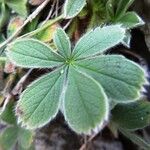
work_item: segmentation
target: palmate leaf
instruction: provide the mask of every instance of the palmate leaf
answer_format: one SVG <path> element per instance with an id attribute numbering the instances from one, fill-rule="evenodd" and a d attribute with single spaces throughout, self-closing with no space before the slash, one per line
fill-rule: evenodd
<path id="1" fill-rule="evenodd" d="M 63 29 L 59 28 L 58 28 L 55 33 L 54 36 L 54 42 L 56 46 L 59 51 L 59 52 L 63 57 L 68 58 L 71 54 L 71 44 L 69 38 L 66 34 Z"/>
<path id="2" fill-rule="evenodd" d="M 108 101 L 103 89 L 94 79 L 77 71 L 72 67 L 69 68 L 68 79 L 68 84 L 65 96 L 64 105 L 64 114 L 67 121 L 73 130 L 74 130 L 79 133 L 90 133 L 90 131 L 98 126 L 101 126 L 104 120 L 107 120 L 108 114 Z"/>
<path id="3" fill-rule="evenodd" d="M 64 7 L 64 18 L 69 19 L 75 17 L 82 9 L 86 4 L 86 0 L 66 0 Z"/>
<path id="4" fill-rule="evenodd" d="M 7 54 L 7 55 L 9 58 L 11 60 L 19 66 L 25 67 L 28 68 L 49 68 L 64 64 L 63 63 L 63 58 L 57 54 L 49 47 L 45 44 L 37 40 L 31 39 L 19 39 L 21 40 L 17 40 L 9 45 L 7 48 L 8 49 Z"/>
<path id="5" fill-rule="evenodd" d="M 73 51 L 73 57 L 76 59 L 78 59 L 86 57 L 97 54 L 98 53 L 102 53 L 108 49 L 120 43 L 123 39 L 125 34 L 125 30 L 119 25 L 111 25 L 113 26 L 108 26 L 101 28 L 99 27 L 84 35 L 77 43 Z"/>
<path id="6" fill-rule="evenodd" d="M 142 100 L 136 102 L 128 104 L 118 104 L 112 111 L 112 121 L 116 123 L 119 127 L 132 130 L 135 130 L 143 128 L 149 125 L 150 123 L 150 102 Z"/>
<path id="7" fill-rule="evenodd" d="M 25 67 L 33 67 L 37 68 L 40 67 L 44 68 L 57 66 L 57 70 L 45 75 L 34 82 L 23 92 L 16 108 L 16 112 L 18 116 L 18 122 L 19 122 L 31 129 L 35 129 L 44 125 L 54 117 L 55 117 L 60 107 L 65 117 L 68 122 L 69 126 L 75 131 L 79 133 L 90 133 L 91 130 L 101 126 L 108 117 L 108 102 L 107 97 L 121 103 L 122 102 L 130 102 L 136 100 L 140 95 L 140 90 L 145 82 L 144 73 L 141 67 L 121 56 L 114 55 L 106 56 L 95 55 L 105 52 L 106 50 L 119 43 L 125 38 L 125 29 L 118 25 L 108 26 L 109 27 L 99 28 L 99 27 L 82 37 L 77 44 L 71 53 L 69 40 L 65 38 L 65 43 L 63 37 L 67 37 L 67 36 L 62 29 L 58 29 L 54 40 L 60 54 L 54 53 L 51 49 L 39 41 L 30 39 L 18 40 L 12 43 L 8 48 L 8 55 L 17 65 Z M 63 44 L 59 41 L 63 39 Z M 60 65 L 65 65 L 59 69 Z"/>
<path id="8" fill-rule="evenodd" d="M 34 129 L 42 126 L 49 122 L 49 120 L 50 120 L 55 117 L 58 111 L 60 102 L 60 98 L 63 87 L 65 75 L 65 70 L 63 73 L 63 68 L 62 68 L 43 76 L 31 84 L 23 93 L 17 105 L 16 109 L 16 113 L 18 117 L 18 122 L 23 122 L 21 123 L 31 129 L 34 128 Z"/>
<path id="9" fill-rule="evenodd" d="M 136 100 L 140 95 L 140 90 L 145 81 L 144 78 L 144 72 L 141 67 L 130 61 L 121 56 L 115 55 L 109 55 L 105 56 L 99 56 L 75 62 L 77 66 L 78 65 L 80 70 L 81 70 L 92 76 L 93 78 L 101 84 L 105 91 L 108 97 L 118 102 L 128 102 Z"/>

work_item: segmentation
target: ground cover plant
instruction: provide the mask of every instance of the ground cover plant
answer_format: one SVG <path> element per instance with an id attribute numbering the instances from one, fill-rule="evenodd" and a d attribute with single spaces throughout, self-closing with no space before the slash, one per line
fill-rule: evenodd
<path id="1" fill-rule="evenodd" d="M 4 125 L 4 129 L 0 137 L 0 144 L 3 150 L 7 150 L 16 148 L 20 150 L 25 149 L 34 149 L 34 138 L 36 130 L 48 124 L 61 112 L 62 113 L 69 128 L 77 134 L 90 136 L 99 134 L 106 125 L 114 134 L 119 131 L 125 136 L 144 149 L 149 149 L 150 145 L 133 131 L 141 129 L 149 125 L 150 121 L 150 104 L 143 95 L 144 86 L 148 83 L 146 76 L 146 72 L 139 64 L 128 59 L 124 56 L 110 53 L 111 49 L 120 45 L 130 47 L 130 41 L 131 37 L 130 30 L 144 24 L 143 20 L 135 12 L 127 10 L 134 0 L 119 0 L 121 1 L 105 0 L 67 0 L 63 2 L 46 0 L 42 1 L 30 0 L 32 1 L 13 1 L 4 0 L 0 2 L 2 8 L 1 10 L 0 29 L 2 30 L 0 47 L 1 53 L 0 61 L 1 67 L 7 73 L 6 78 L 7 82 L 5 83 L 1 93 L 1 121 Z M 37 75 L 37 79 L 25 86 L 24 85 L 27 79 L 35 69 L 44 70 L 44 75 Z M 86 20 L 86 24 L 83 28 L 79 25 L 81 20 Z M 14 10 L 16 16 L 12 18 L 7 14 L 14 15 Z M 21 4 L 22 10 L 17 9 Z M 33 7 L 30 11 L 29 3 Z M 45 7 L 52 3 L 51 7 Z M 8 25 L 9 18 L 11 18 Z M 7 28 L 4 27 L 8 24 Z"/>

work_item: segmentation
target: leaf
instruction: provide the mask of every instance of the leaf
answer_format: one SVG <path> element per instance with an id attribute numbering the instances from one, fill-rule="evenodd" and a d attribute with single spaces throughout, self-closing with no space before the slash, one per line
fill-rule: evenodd
<path id="1" fill-rule="evenodd" d="M 108 116 L 108 101 L 102 87 L 93 79 L 77 71 L 72 67 L 69 68 L 68 79 L 68 84 L 65 96 L 64 105 L 64 112 L 65 118 L 72 129 L 78 133 L 90 133 L 92 129 L 96 128 L 97 126 L 100 127 L 107 118 Z"/>
<path id="2" fill-rule="evenodd" d="M 17 16 L 19 17 L 15 17 L 11 18 L 11 19 L 8 25 L 7 30 L 7 37 L 10 37 L 17 29 L 23 25 L 24 21 L 21 17 Z"/>
<path id="3" fill-rule="evenodd" d="M 27 0 L 6 0 L 6 4 L 17 13 L 22 16 L 25 17 L 26 17 L 28 13 L 27 10 L 27 5 L 26 7 L 27 3 Z"/>
<path id="4" fill-rule="evenodd" d="M 120 0 L 117 7 L 116 14 L 116 18 L 118 19 L 124 15 L 127 10 L 134 1 L 135 0 Z"/>
<path id="5" fill-rule="evenodd" d="M 10 124 L 16 124 L 16 118 L 14 112 L 14 102 L 9 102 L 6 107 L 5 109 L 0 116 L 1 120 L 2 120 L 7 123 Z"/>
<path id="6" fill-rule="evenodd" d="M 2 133 L 0 136 L 0 146 L 1 146 L 3 150 L 12 150 L 17 140 L 17 134 L 18 132 L 17 127 L 8 127 L 10 128 L 6 128 Z"/>
<path id="7" fill-rule="evenodd" d="M 73 51 L 73 57 L 77 59 L 87 57 L 93 55 L 95 55 L 99 53 L 102 53 L 108 49 L 120 43 L 123 39 L 125 35 L 125 30 L 119 25 L 111 25 L 113 26 L 108 26 L 101 28 L 99 27 L 84 35 L 77 43 Z"/>
<path id="8" fill-rule="evenodd" d="M 129 139 L 139 147 L 145 150 L 149 150 L 150 148 L 150 144 L 148 143 L 138 135 L 134 133 L 132 133 L 129 131 L 123 129 L 119 129 L 123 135 L 127 137 Z"/>
<path id="9" fill-rule="evenodd" d="M 19 39 L 21 40 L 17 40 L 9 45 L 7 49 L 8 49 L 7 54 L 7 55 L 11 61 L 15 63 L 19 66 L 25 67 L 28 68 L 48 68 L 57 66 L 63 64 L 63 60 L 58 54 L 54 53 L 54 51 L 49 47 L 43 43 L 37 40 L 31 39 Z"/>
<path id="10" fill-rule="evenodd" d="M 86 4 L 86 0 L 66 0 L 65 4 L 64 5 L 64 17 L 65 19 L 69 19 L 74 17 L 79 14 L 79 13 L 83 8 Z"/>
<path id="11" fill-rule="evenodd" d="M 142 100 L 137 102 L 126 104 L 120 104 L 115 107 L 112 111 L 112 119 L 118 126 L 126 129 L 135 130 L 143 128 L 149 125 L 150 123 L 150 102 Z"/>
<path id="12" fill-rule="evenodd" d="M 75 64 L 79 66 L 79 69 L 85 72 L 90 75 L 97 81 L 101 84 L 105 91 L 107 96 L 117 102 L 128 102 L 136 100 L 140 95 L 140 91 L 145 81 L 144 74 L 144 72 L 141 67 L 136 64 L 133 62 L 121 56 L 117 55 L 109 55 L 105 56 L 99 56 L 79 61 L 78 60 Z"/>
<path id="13" fill-rule="evenodd" d="M 106 7 L 106 9 L 107 19 L 111 21 L 114 17 L 114 4 L 113 0 L 107 0 Z"/>
<path id="14" fill-rule="evenodd" d="M 58 51 L 63 57 L 68 58 L 71 54 L 71 44 L 69 38 L 66 33 L 65 33 L 63 29 L 59 28 L 58 28 L 55 33 L 54 36 L 54 42 L 57 47 Z"/>
<path id="15" fill-rule="evenodd" d="M 143 20 L 134 12 L 129 12 L 127 13 L 122 17 L 118 20 L 117 19 L 117 23 L 119 23 L 123 24 L 124 27 L 129 28 L 133 28 L 144 24 Z"/>
<path id="16" fill-rule="evenodd" d="M 18 136 L 18 140 L 19 146 L 20 144 L 22 148 L 26 149 L 30 148 L 33 142 L 33 133 L 29 130 L 23 128 L 19 128 Z"/>
<path id="17" fill-rule="evenodd" d="M 1 30 L 3 26 L 7 23 L 8 20 L 10 15 L 10 11 L 7 6 L 3 3 L 0 3 L 0 30 Z"/>
<path id="18" fill-rule="evenodd" d="M 59 101 L 63 86 L 63 81 L 65 77 L 65 72 L 62 68 L 48 74 L 41 77 L 30 85 L 22 94 L 20 99 L 17 105 L 16 109 L 16 113 L 18 117 L 18 121 L 22 123 L 24 125 L 28 127 L 26 128 L 33 129 L 41 127 L 47 123 L 56 116 L 57 113 L 59 109 Z"/>
<path id="19" fill-rule="evenodd" d="M 54 24 L 50 26 L 49 26 L 44 30 L 43 30 L 34 36 L 35 37 L 41 41 L 45 42 L 49 42 L 53 39 L 53 35 L 56 30 L 58 26 L 58 24 Z M 48 23 L 53 21 L 49 20 Z M 47 25 L 47 23 L 43 24 L 46 25 Z"/>

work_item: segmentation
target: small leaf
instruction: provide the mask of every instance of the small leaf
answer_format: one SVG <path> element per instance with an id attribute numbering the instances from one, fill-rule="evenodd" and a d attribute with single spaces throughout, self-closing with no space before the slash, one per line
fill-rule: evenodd
<path id="1" fill-rule="evenodd" d="M 70 56 L 71 52 L 71 44 L 69 38 L 66 34 L 63 29 L 59 28 L 58 28 L 55 33 L 54 36 L 54 42 L 57 47 L 58 51 L 63 57 L 68 58 Z"/>
<path id="2" fill-rule="evenodd" d="M 135 144 L 139 147 L 144 150 L 150 150 L 150 145 L 148 142 L 147 144 L 147 140 L 146 142 L 143 138 L 136 134 L 131 132 L 124 129 L 119 129 L 122 134 L 129 139 Z"/>
<path id="3" fill-rule="evenodd" d="M 64 105 L 64 114 L 67 121 L 70 127 L 78 133 L 90 133 L 93 128 L 99 127 L 103 124 L 104 120 L 106 120 L 108 116 L 108 101 L 106 96 L 101 86 L 93 79 L 75 70 L 75 69 L 71 67 L 69 68 L 68 79 L 68 84 L 65 96 Z"/>
<path id="4" fill-rule="evenodd" d="M 84 71 L 85 72 L 90 75 L 101 84 L 105 91 L 107 96 L 117 102 L 128 102 L 136 100 L 140 95 L 140 91 L 145 81 L 144 74 L 144 72 L 141 67 L 136 64 L 133 62 L 121 56 L 117 55 L 109 55 L 105 56 L 99 56 L 79 61 L 76 62 L 76 65 L 78 65 L 80 70 Z"/>
<path id="5" fill-rule="evenodd" d="M 37 40 L 31 39 L 19 39 L 21 40 L 17 40 L 9 45 L 8 48 L 7 55 L 10 59 L 11 60 L 19 66 L 25 67 L 28 68 L 48 68 L 57 66 L 63 64 L 63 59 L 55 53 L 54 52 L 52 49 L 45 44 Z"/>
<path id="6" fill-rule="evenodd" d="M 108 0 L 106 4 L 106 12 L 108 20 L 110 20 L 111 21 L 114 17 L 114 9 L 113 0 Z"/>
<path id="7" fill-rule="evenodd" d="M 19 17 L 15 17 L 11 19 L 8 25 L 7 30 L 7 37 L 11 36 L 22 24 L 23 26 L 24 21 L 21 17 L 17 16 Z"/>
<path id="8" fill-rule="evenodd" d="M 18 140 L 19 146 L 20 144 L 22 148 L 26 149 L 30 148 L 33 142 L 33 133 L 29 130 L 21 128 L 19 128 L 18 135 Z"/>
<path id="9" fill-rule="evenodd" d="M 144 24 L 143 20 L 134 12 L 129 12 L 127 13 L 122 17 L 118 20 L 117 19 L 117 23 L 121 23 L 124 27 L 129 28 L 133 28 Z"/>
<path id="10" fill-rule="evenodd" d="M 117 10 L 116 11 L 116 15 L 117 19 L 118 19 L 124 15 L 127 10 L 134 1 L 135 0 L 120 0 L 118 4 Z"/>
<path id="11" fill-rule="evenodd" d="M 49 122 L 49 121 L 55 117 L 58 111 L 59 107 L 59 101 L 62 90 L 64 77 L 65 75 L 65 70 L 64 72 L 62 68 L 55 71 L 41 77 L 30 85 L 22 94 L 20 99 L 17 105 L 16 109 L 16 113 L 18 117 L 18 121 L 20 122 L 28 128 L 30 129 L 34 129 L 42 126 Z"/>
<path id="12" fill-rule="evenodd" d="M 86 4 L 86 0 L 66 0 L 64 7 L 64 18 L 69 19 L 75 17 L 78 13 L 79 15 L 79 13 Z"/>
<path id="13" fill-rule="evenodd" d="M 111 25 L 113 26 L 108 26 L 101 28 L 99 27 L 92 31 L 84 35 L 77 43 L 73 51 L 73 54 L 74 58 L 78 58 L 77 59 L 86 57 L 97 54 L 98 53 L 103 53 L 103 52 L 121 42 L 125 36 L 125 31 L 121 26 L 117 25 Z"/>
<path id="14" fill-rule="evenodd" d="M 0 146 L 1 146 L 3 150 L 12 150 L 14 147 L 17 141 L 17 136 L 18 132 L 17 127 L 8 127 L 10 128 L 6 128 L 2 133 L 0 136 Z"/>
<path id="15" fill-rule="evenodd" d="M 123 128 L 128 129 L 134 130 L 143 128 L 149 125 L 150 123 L 150 102 L 142 100 L 137 102 L 126 104 L 118 104 L 112 111 L 112 119 L 116 124 L 117 122 L 118 126 Z"/>
<path id="16" fill-rule="evenodd" d="M 26 17 L 28 13 L 27 12 L 27 6 L 26 6 L 27 4 L 27 0 L 6 0 L 6 4 L 17 13 L 22 16 L 25 17 Z"/>
<path id="17" fill-rule="evenodd" d="M 5 122 L 9 124 L 16 124 L 16 118 L 14 112 L 14 102 L 9 102 L 6 107 L 5 109 L 0 116 L 1 119 Z"/>
<path id="18" fill-rule="evenodd" d="M 41 41 L 45 42 L 49 42 L 53 39 L 53 35 L 56 30 L 58 26 L 58 24 L 54 24 L 50 26 L 49 26 L 44 30 L 43 30 L 34 36 L 36 38 Z M 48 25 L 46 24 L 48 23 L 52 20 L 49 20 L 48 22 L 44 24 L 44 25 Z"/>
<path id="19" fill-rule="evenodd" d="M 9 8 L 3 3 L 0 3 L 0 31 L 2 28 L 7 22 L 9 20 L 10 12 Z"/>

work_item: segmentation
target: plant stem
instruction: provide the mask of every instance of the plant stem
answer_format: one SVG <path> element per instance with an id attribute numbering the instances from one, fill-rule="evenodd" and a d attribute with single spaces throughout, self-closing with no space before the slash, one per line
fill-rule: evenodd
<path id="1" fill-rule="evenodd" d="M 19 35 L 23 28 L 37 16 L 43 9 L 50 1 L 51 0 L 45 0 L 34 12 L 30 15 L 29 16 L 24 22 L 22 26 L 19 28 L 18 27 L 18 31 L 17 29 L 14 34 L 11 36 L 5 41 L 1 44 L 0 45 L 0 49 L 4 47 L 9 43 L 15 38 Z M 1 54 L 3 52 L 2 50 Z"/>
<path id="2" fill-rule="evenodd" d="M 33 36 L 47 28 L 60 20 L 63 19 L 63 15 L 60 15 L 60 16 L 54 19 L 49 22 L 48 22 L 43 26 L 35 30 L 21 36 L 18 38 L 29 37 Z"/>

